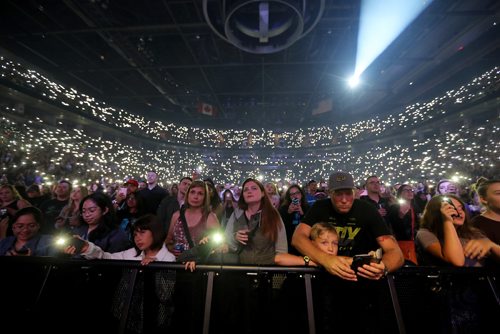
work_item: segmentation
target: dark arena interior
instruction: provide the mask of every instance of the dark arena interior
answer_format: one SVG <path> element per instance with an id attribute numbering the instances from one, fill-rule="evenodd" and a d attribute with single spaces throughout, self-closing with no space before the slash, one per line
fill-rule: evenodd
<path id="1" fill-rule="evenodd" d="M 233 197 L 233 206 L 248 211 L 242 183 L 250 178 L 261 184 L 275 188 L 268 200 L 281 215 L 286 230 L 288 252 L 301 259 L 304 253 L 290 245 L 295 226 L 290 231 L 280 208 L 291 205 L 291 189 L 302 189 L 310 204 L 326 198 L 334 203 L 331 173 L 341 171 L 352 174 L 355 200 L 370 194 L 368 179 L 377 177 L 380 197 L 401 208 L 399 187 L 408 186 L 422 207 L 411 222 L 412 240 L 432 198 L 440 194 L 439 185 L 443 179 L 456 185 L 454 192 L 468 221 L 492 211 L 498 219 L 500 205 L 483 199 L 477 191 L 481 181 L 500 179 L 500 1 L 486 0 L 4 0 L 0 2 L 0 204 L 3 209 L 24 201 L 42 210 L 46 235 L 56 235 L 61 206 L 55 214 L 28 195 L 33 187 L 49 198 L 73 200 L 57 191 L 62 179 L 71 188 L 84 189 L 83 197 L 101 191 L 113 203 L 118 225 L 132 191 L 138 196 L 151 185 L 165 192 L 156 203 L 145 196 L 142 200 L 155 216 L 166 218 L 159 200 L 179 198 L 177 210 L 186 208 L 178 192 L 184 177 L 213 183 L 205 188 L 223 204 L 227 189 Z M 489 235 L 488 257 L 482 265 L 446 264 L 421 265 L 408 262 L 379 279 L 350 282 L 322 267 L 301 263 L 241 263 L 221 254 L 209 261 L 197 263 L 195 272 L 186 271 L 183 261 L 155 261 L 146 267 L 128 259 L 87 259 L 61 253 L 44 256 L 0 256 L 3 268 L 0 281 L 6 290 L 0 310 L 16 333 L 40 330 L 63 332 L 157 333 L 178 330 L 187 333 L 385 333 L 479 333 L 496 325 L 500 314 L 498 242 Z M 8 238 L 16 238 L 17 211 L 2 211 L 0 221 L 0 255 L 38 255 L 4 247 Z M 211 204 L 212 212 L 222 229 L 232 218 Z M 72 209 L 86 225 L 84 200 Z M 16 189 L 16 201 L 2 196 L 3 188 Z M 353 256 L 345 250 L 340 232 L 339 255 Z M 496 238 L 500 237 L 500 220 L 496 220 Z M 309 195 L 311 179 L 318 187 Z M 152 170 L 158 179 L 152 184 L 149 178 Z M 118 191 L 133 184 L 123 196 Z M 134 245 L 135 232 L 127 230 Z"/>

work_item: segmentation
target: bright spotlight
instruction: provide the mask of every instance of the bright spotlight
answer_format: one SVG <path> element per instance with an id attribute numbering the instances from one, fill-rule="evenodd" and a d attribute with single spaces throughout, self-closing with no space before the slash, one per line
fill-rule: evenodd
<path id="1" fill-rule="evenodd" d="M 399 35 L 433 0 L 421 1 L 423 0 L 382 0 L 378 1 L 368 0 L 362 0 L 361 5 L 360 22 L 358 36 L 358 41 L 355 70 L 355 76 L 359 76 Z"/>
<path id="2" fill-rule="evenodd" d="M 359 83 L 360 81 L 358 76 L 352 76 L 348 81 L 350 87 L 352 88 L 356 87 Z"/>

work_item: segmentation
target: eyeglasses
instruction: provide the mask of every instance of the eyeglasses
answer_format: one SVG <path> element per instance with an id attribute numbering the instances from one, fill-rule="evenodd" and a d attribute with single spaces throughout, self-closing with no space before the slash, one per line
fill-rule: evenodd
<path id="1" fill-rule="evenodd" d="M 289 195 L 292 196 L 297 195 L 302 193 L 299 191 L 295 192 L 290 192 Z"/>
<path id="2" fill-rule="evenodd" d="M 85 214 L 86 212 L 93 213 L 97 211 L 98 208 L 99 210 L 99 207 L 90 207 L 88 208 L 83 208 L 82 210 L 82 214 Z"/>
<path id="3" fill-rule="evenodd" d="M 18 231 L 20 231 L 24 229 L 31 230 L 35 230 L 38 226 L 39 225 L 35 223 L 32 223 L 28 224 L 13 224 L 12 226 L 13 230 Z"/>

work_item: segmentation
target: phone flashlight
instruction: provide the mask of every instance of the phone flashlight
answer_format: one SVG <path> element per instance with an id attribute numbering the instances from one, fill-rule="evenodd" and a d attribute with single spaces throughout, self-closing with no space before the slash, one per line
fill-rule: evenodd
<path id="1" fill-rule="evenodd" d="M 224 240 L 224 235 L 222 233 L 218 232 L 214 233 L 213 233 L 211 237 L 211 242 L 212 242 L 216 245 L 221 244 Z"/>

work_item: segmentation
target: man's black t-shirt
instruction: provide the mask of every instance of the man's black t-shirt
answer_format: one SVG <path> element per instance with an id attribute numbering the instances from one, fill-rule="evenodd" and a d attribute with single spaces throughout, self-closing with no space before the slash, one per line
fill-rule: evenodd
<path id="1" fill-rule="evenodd" d="M 301 222 L 311 226 L 318 222 L 329 222 L 335 226 L 339 236 L 338 255 L 349 256 L 353 256 L 357 254 L 365 254 L 380 247 L 375 238 L 384 235 L 390 235 L 391 233 L 378 212 L 370 203 L 360 200 L 355 199 L 352 208 L 348 213 L 344 214 L 337 212 L 334 208 L 330 198 L 316 201 L 306 214 Z"/>

